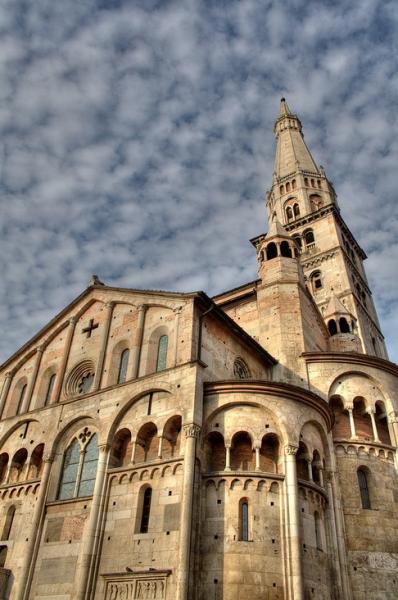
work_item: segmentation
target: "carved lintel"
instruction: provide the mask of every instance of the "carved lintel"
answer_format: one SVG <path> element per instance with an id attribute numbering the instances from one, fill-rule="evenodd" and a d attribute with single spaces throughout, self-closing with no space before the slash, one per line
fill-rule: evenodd
<path id="1" fill-rule="evenodd" d="M 299 447 L 293 444 L 289 444 L 285 446 L 285 455 L 293 455 L 295 456 L 297 454 L 298 450 Z"/>
<path id="2" fill-rule="evenodd" d="M 200 434 L 201 428 L 201 427 L 193 423 L 189 424 L 187 424 L 183 426 L 184 433 L 186 438 L 191 437 L 198 439 Z"/>

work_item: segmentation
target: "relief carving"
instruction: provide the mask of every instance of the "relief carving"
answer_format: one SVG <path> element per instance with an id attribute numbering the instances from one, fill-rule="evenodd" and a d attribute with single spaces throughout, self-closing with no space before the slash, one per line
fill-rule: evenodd
<path id="1" fill-rule="evenodd" d="M 131 578 L 129 581 L 108 582 L 106 592 L 106 600 L 163 600 L 165 597 L 165 590 L 166 586 L 164 578 L 152 578 L 144 579 L 141 577 Z"/>

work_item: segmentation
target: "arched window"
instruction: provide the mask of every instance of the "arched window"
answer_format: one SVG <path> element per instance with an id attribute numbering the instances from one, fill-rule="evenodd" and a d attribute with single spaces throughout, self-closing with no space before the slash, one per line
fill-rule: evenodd
<path id="1" fill-rule="evenodd" d="M 156 367 L 156 371 L 158 372 L 166 369 L 167 361 L 168 335 L 163 335 L 159 337 L 158 347 Z"/>
<path id="2" fill-rule="evenodd" d="M 292 220 L 293 218 L 293 211 L 291 206 L 288 206 L 286 209 L 286 216 L 288 221 Z"/>
<path id="3" fill-rule="evenodd" d="M 284 192 L 284 187 L 282 184 L 280 187 L 280 194 L 283 194 Z"/>
<path id="4" fill-rule="evenodd" d="M 208 434 L 206 442 L 206 446 L 207 466 L 208 471 L 224 471 L 226 462 L 226 451 L 224 443 L 224 438 L 220 432 L 213 431 Z"/>
<path id="5" fill-rule="evenodd" d="M 289 244 L 285 239 L 284 241 L 282 241 L 280 246 L 281 256 L 287 257 L 291 258 L 292 256 L 291 250 Z"/>
<path id="6" fill-rule="evenodd" d="M 16 410 L 16 415 L 18 415 L 21 413 L 23 402 L 27 389 L 27 384 L 25 383 L 22 387 L 20 391 L 19 397 Z"/>
<path id="7" fill-rule="evenodd" d="M 299 251 L 300 252 L 301 252 L 302 246 L 302 239 L 300 235 L 293 235 L 292 238 L 296 244 Z"/>
<path id="8" fill-rule="evenodd" d="M 78 393 L 81 395 L 88 393 L 90 390 L 94 380 L 94 373 L 92 372 L 88 373 L 82 377 L 78 385 Z"/>
<path id="9" fill-rule="evenodd" d="M 140 527 L 140 533 L 147 533 L 148 531 L 149 522 L 151 506 L 152 491 L 152 487 L 147 487 L 144 492 L 142 509 Z"/>
<path id="10" fill-rule="evenodd" d="M 322 181 L 318 180 L 317 181 L 318 188 L 321 188 L 321 182 Z"/>
<path id="11" fill-rule="evenodd" d="M 313 179 L 311 179 L 311 186 L 314 187 L 315 187 L 315 180 Z"/>
<path id="12" fill-rule="evenodd" d="M 315 510 L 314 516 L 315 532 L 316 542 L 316 546 L 318 550 L 322 550 L 322 544 L 321 527 L 321 523 L 319 513 Z"/>
<path id="13" fill-rule="evenodd" d="M 357 472 L 358 481 L 362 507 L 364 509 L 370 509 L 371 507 L 369 491 L 368 484 L 367 472 L 363 468 L 359 468 Z"/>
<path id="14" fill-rule="evenodd" d="M 305 240 L 306 246 L 315 243 L 315 239 L 314 234 L 312 229 L 307 229 L 303 234 Z"/>
<path id="15" fill-rule="evenodd" d="M 16 509 L 13 505 L 8 508 L 5 521 L 3 528 L 1 539 L 3 541 L 9 540 L 14 519 Z"/>
<path id="16" fill-rule="evenodd" d="M 348 323 L 345 317 L 341 317 L 339 320 L 340 332 L 343 333 L 350 333 L 350 328 Z"/>
<path id="17" fill-rule="evenodd" d="M 53 390 L 56 378 L 56 374 L 52 374 L 49 379 L 48 383 L 45 397 L 44 406 L 48 406 L 50 404 Z"/>
<path id="18" fill-rule="evenodd" d="M 119 384 L 125 382 L 126 380 L 127 370 L 129 358 L 129 351 L 130 350 L 126 349 L 121 353 L 120 358 L 117 383 Z"/>
<path id="19" fill-rule="evenodd" d="M 299 206 L 296 202 L 293 207 L 294 216 L 297 217 L 300 215 L 300 211 Z"/>
<path id="20" fill-rule="evenodd" d="M 296 181 L 294 178 L 292 181 L 292 188 L 293 190 L 296 189 Z"/>
<path id="21" fill-rule="evenodd" d="M 309 182 L 308 178 L 304 178 L 304 185 L 308 187 L 309 186 Z"/>
<path id="22" fill-rule="evenodd" d="M 26 474 L 25 470 L 25 466 L 28 455 L 27 450 L 23 448 L 17 451 L 13 458 L 11 463 L 10 476 L 10 482 L 17 482 L 21 480 Z"/>
<path id="23" fill-rule="evenodd" d="M 249 541 L 249 509 L 248 500 L 245 498 L 240 501 L 239 506 L 239 537 L 240 541 Z"/>
<path id="24" fill-rule="evenodd" d="M 277 257 L 277 248 L 275 243 L 273 242 L 271 242 L 267 245 L 266 250 L 267 260 L 273 259 L 273 258 Z"/>
<path id="25" fill-rule="evenodd" d="M 42 443 L 37 446 L 32 452 L 30 462 L 28 474 L 28 479 L 36 479 L 40 477 L 42 468 L 43 460 L 44 444 Z"/>
<path id="26" fill-rule="evenodd" d="M 288 181 L 286 184 L 286 192 L 290 192 L 290 184 Z"/>
<path id="27" fill-rule="evenodd" d="M 335 320 L 334 319 L 330 319 L 328 323 L 328 329 L 331 336 L 336 335 L 337 333 L 337 325 Z"/>
<path id="28" fill-rule="evenodd" d="M 246 363 L 242 358 L 239 357 L 235 359 L 233 367 L 234 376 L 238 379 L 247 379 L 251 377 L 250 371 Z"/>
<path id="29" fill-rule="evenodd" d="M 234 434 L 231 445 L 230 456 L 232 470 L 253 471 L 255 467 L 254 458 L 254 454 L 252 446 L 252 441 L 248 433 L 244 431 L 241 431 Z"/>
<path id="30" fill-rule="evenodd" d="M 113 441 L 111 455 L 109 465 L 110 468 L 117 468 L 122 466 L 126 466 L 130 464 L 132 448 L 131 439 L 131 434 L 129 430 L 124 428 L 117 432 Z"/>
<path id="31" fill-rule="evenodd" d="M 314 293 L 320 290 L 323 286 L 321 271 L 316 271 L 311 274 L 311 279 L 312 289 Z"/>
<path id="32" fill-rule="evenodd" d="M 61 477 L 58 494 L 58 499 L 62 500 L 72 498 L 92 495 L 94 488 L 98 458 L 98 452 L 97 437 L 95 433 L 86 446 L 83 452 L 77 440 L 75 438 L 64 454 L 64 459 Z"/>

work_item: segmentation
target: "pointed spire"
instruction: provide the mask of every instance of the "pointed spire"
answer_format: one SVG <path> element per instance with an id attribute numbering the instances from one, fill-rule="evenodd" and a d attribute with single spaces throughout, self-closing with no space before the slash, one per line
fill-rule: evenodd
<path id="1" fill-rule="evenodd" d="M 287 103 L 285 98 L 283 97 L 282 96 L 280 103 L 280 108 L 279 117 L 287 116 L 292 114 Z"/>
<path id="2" fill-rule="evenodd" d="M 280 110 L 278 119 L 276 120 L 274 130 L 277 143 L 274 170 L 277 178 L 279 179 L 299 171 L 321 174 L 304 140 L 300 119 L 294 114 L 290 110 L 285 98 L 282 98 L 280 104 Z"/>

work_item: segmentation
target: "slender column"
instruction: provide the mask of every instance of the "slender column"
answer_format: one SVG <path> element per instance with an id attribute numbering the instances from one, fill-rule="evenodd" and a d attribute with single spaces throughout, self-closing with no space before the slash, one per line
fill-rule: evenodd
<path id="1" fill-rule="evenodd" d="M 30 593 L 30 589 L 34 572 L 36 559 L 41 540 L 41 536 L 44 522 L 45 508 L 49 479 L 53 460 L 52 456 L 45 458 L 41 478 L 38 496 L 35 505 L 32 517 L 31 524 L 27 539 L 27 547 L 24 549 L 22 566 L 18 578 L 18 586 L 16 596 L 16 600 L 28 600 Z"/>
<path id="2" fill-rule="evenodd" d="M 103 505 L 105 484 L 106 480 L 106 471 L 109 458 L 109 447 L 106 445 L 100 445 L 96 477 L 88 521 L 85 527 L 76 570 L 75 581 L 75 588 L 72 595 L 72 600 L 85 600 L 89 593 L 90 589 L 92 573 L 91 572 L 91 564 L 97 548 L 97 543 L 100 538 L 100 533 L 97 528 L 100 518 Z"/>
<path id="3" fill-rule="evenodd" d="M 57 378 L 55 384 L 55 388 L 52 396 L 52 400 L 51 405 L 59 402 L 60 397 L 69 355 L 73 337 L 77 321 L 77 317 L 71 317 L 69 320 L 69 325 L 65 342 L 64 351 L 62 358 L 61 365 L 59 369 Z"/>
<path id="4" fill-rule="evenodd" d="M 162 457 L 163 438 L 162 436 L 161 436 L 159 436 L 158 441 L 158 458 L 161 459 Z"/>
<path id="5" fill-rule="evenodd" d="M 256 471 L 260 471 L 260 449 L 261 448 L 257 447 L 255 449 L 255 469 Z"/>
<path id="6" fill-rule="evenodd" d="M 173 365 L 176 366 L 177 364 L 178 352 L 179 330 L 179 326 L 180 318 L 182 307 L 179 307 L 174 310 L 175 315 L 174 328 L 174 350 Z"/>
<path id="7" fill-rule="evenodd" d="M 35 386 L 37 379 L 37 377 L 45 347 L 46 346 L 42 345 L 37 348 L 36 354 L 36 358 L 28 389 L 23 402 L 20 413 L 23 414 L 29 410 L 32 397 Z"/>
<path id="8" fill-rule="evenodd" d="M 319 483 L 321 487 L 324 487 L 324 481 L 323 468 L 319 467 Z"/>
<path id="9" fill-rule="evenodd" d="M 2 418 L 4 410 L 4 409 L 7 399 L 13 376 L 13 372 L 6 372 L 5 377 L 0 397 L 0 415 Z"/>
<path id="10" fill-rule="evenodd" d="M 380 443 L 380 440 L 378 435 L 376 423 L 375 418 L 375 411 L 373 408 L 369 408 L 366 412 L 370 415 L 372 427 L 374 441 L 378 443 Z"/>
<path id="11" fill-rule="evenodd" d="M 338 596 L 339 597 L 343 598 L 342 587 L 342 582 L 341 567 L 339 557 L 339 552 L 336 521 L 335 516 L 335 507 L 332 486 L 329 480 L 327 486 L 328 504 L 326 508 L 326 513 L 329 517 L 328 521 L 330 526 L 329 529 L 332 540 L 331 548 L 329 548 L 335 567 L 336 581 Z"/>
<path id="12" fill-rule="evenodd" d="M 230 471 L 231 469 L 230 456 L 230 452 L 231 448 L 230 445 L 226 445 L 226 460 L 225 469 L 226 471 Z"/>
<path id="13" fill-rule="evenodd" d="M 391 436 L 391 441 L 393 445 L 398 446 L 398 413 L 391 411 L 388 416 L 388 422 L 392 430 L 393 436 Z"/>
<path id="14" fill-rule="evenodd" d="M 338 549 L 341 574 L 343 589 L 343 596 L 344 600 L 352 600 L 352 595 L 348 573 L 347 560 L 347 555 L 345 543 L 345 538 L 343 514 L 343 510 L 337 482 L 337 477 L 336 472 L 331 471 L 330 474 L 332 489 L 332 496 L 334 499 L 334 507 L 335 513 L 334 513 L 336 524 L 336 531 L 338 542 Z"/>
<path id="15" fill-rule="evenodd" d="M 134 379 L 139 376 L 139 372 L 141 352 L 142 347 L 144 330 L 145 320 L 145 316 L 147 308 L 147 305 L 143 304 L 138 307 L 138 321 L 134 336 L 133 345 L 132 351 L 133 351 L 131 371 L 130 379 Z"/>
<path id="16" fill-rule="evenodd" d="M 313 475 L 312 466 L 312 462 L 310 458 L 306 458 L 307 462 L 308 473 L 309 481 L 313 482 Z"/>
<path id="17" fill-rule="evenodd" d="M 136 445 L 136 440 L 135 440 L 133 441 L 132 442 L 132 446 L 131 459 L 131 463 L 133 464 L 135 463 Z"/>
<path id="18" fill-rule="evenodd" d="M 349 418 L 351 435 L 351 439 L 355 439 L 356 437 L 356 432 L 354 419 L 353 414 L 353 405 L 350 405 L 346 407 L 346 408 L 349 414 Z"/>
<path id="19" fill-rule="evenodd" d="M 190 553 L 194 490 L 195 461 L 196 451 L 196 442 L 200 433 L 200 427 L 193 423 L 184 425 L 183 430 L 185 435 L 184 466 L 183 485 L 181 507 L 180 534 L 178 570 L 177 577 L 177 589 L 176 600 L 189 600 L 191 596 L 189 594 Z"/>
<path id="20" fill-rule="evenodd" d="M 302 576 L 301 553 L 299 518 L 298 495 L 297 475 L 296 466 L 296 455 L 299 447 L 291 444 L 285 447 L 285 486 L 286 490 L 288 514 L 287 533 L 287 541 L 289 552 L 289 573 L 291 593 L 291 600 L 303 600 L 303 585 Z"/>
<path id="21" fill-rule="evenodd" d="M 115 303 L 113 302 L 108 302 L 105 304 L 106 310 L 106 316 L 104 328 L 102 337 L 101 344 L 95 376 L 94 382 L 93 391 L 97 391 L 101 386 L 101 382 L 103 373 L 103 369 L 106 352 L 108 341 L 110 328 L 111 324 L 113 311 Z"/>

